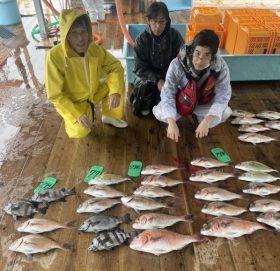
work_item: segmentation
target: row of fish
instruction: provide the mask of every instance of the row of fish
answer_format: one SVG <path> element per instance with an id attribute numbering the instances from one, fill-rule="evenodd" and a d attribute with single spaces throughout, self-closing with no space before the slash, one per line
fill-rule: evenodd
<path id="1" fill-rule="evenodd" d="M 267 131 L 273 129 L 280 130 L 280 113 L 273 111 L 264 111 L 257 114 L 253 114 L 253 113 L 241 110 L 233 110 L 232 116 L 237 117 L 231 121 L 232 124 L 237 125 L 241 125 L 237 130 L 245 133 L 237 137 L 240 141 L 247 142 L 254 144 L 263 143 L 267 143 L 278 139 L 272 137 L 260 134 L 257 132 Z M 265 124 L 263 119 L 268 119 L 271 121 L 265 122 Z M 259 123 L 264 123 L 264 125 L 263 125 Z M 259 118 L 264 118 L 260 119 Z"/>
<path id="2" fill-rule="evenodd" d="M 76 188 L 68 189 L 70 190 L 65 190 L 65 188 L 58 188 L 54 189 L 47 189 L 33 195 L 31 199 L 32 200 L 24 200 L 18 201 L 14 203 L 8 203 L 3 209 L 6 213 L 12 215 L 15 220 L 16 220 L 20 217 L 26 217 L 28 218 L 33 217 L 34 214 L 39 213 L 45 214 L 49 206 L 50 201 L 51 202 L 58 201 L 65 201 L 65 197 L 76 194 L 75 189 Z M 43 203 L 45 206 L 41 208 L 38 207 L 40 203 Z"/>

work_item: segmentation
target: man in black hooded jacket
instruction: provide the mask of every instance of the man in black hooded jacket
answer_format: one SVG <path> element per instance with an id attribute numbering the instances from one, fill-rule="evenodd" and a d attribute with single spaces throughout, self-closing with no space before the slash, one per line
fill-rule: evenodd
<path id="1" fill-rule="evenodd" d="M 134 114 L 138 116 L 147 116 L 151 111 L 152 107 L 160 101 L 160 92 L 165 80 L 165 77 L 170 63 L 177 55 L 181 46 L 184 44 L 184 40 L 178 31 L 170 27 L 171 21 L 167 7 L 163 2 L 155 2 L 148 8 L 147 15 L 148 21 L 146 29 L 136 37 L 134 50 L 135 52 L 135 64 L 134 71 L 135 75 L 134 90 L 131 96 L 130 101 L 132 102 Z"/>

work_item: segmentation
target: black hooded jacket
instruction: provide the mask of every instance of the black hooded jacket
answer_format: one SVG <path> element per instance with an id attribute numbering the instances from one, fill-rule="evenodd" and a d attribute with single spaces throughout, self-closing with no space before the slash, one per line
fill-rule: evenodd
<path id="1" fill-rule="evenodd" d="M 134 72 L 136 76 L 135 80 L 135 84 L 140 81 L 151 81 L 154 85 L 161 79 L 165 80 L 165 77 L 170 63 L 177 55 L 181 46 L 184 44 L 184 40 L 178 31 L 170 27 L 170 23 L 168 23 L 162 35 L 159 37 L 154 36 L 151 31 L 148 24 L 145 31 L 141 33 L 136 37 L 134 50 L 135 52 L 135 63 Z"/>

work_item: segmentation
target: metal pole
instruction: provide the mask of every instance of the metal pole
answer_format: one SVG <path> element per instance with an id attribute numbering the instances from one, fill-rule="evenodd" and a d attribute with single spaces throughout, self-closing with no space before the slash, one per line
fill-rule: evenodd
<path id="1" fill-rule="evenodd" d="M 43 11 L 42 7 L 41 0 L 33 0 L 36 12 L 38 23 L 40 30 L 40 34 L 42 39 L 47 39 L 48 37 L 47 29 L 45 23 Z"/>

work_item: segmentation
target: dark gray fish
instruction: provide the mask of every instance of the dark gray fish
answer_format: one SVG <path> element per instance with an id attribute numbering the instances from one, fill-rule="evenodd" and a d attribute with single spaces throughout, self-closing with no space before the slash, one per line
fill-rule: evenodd
<path id="1" fill-rule="evenodd" d="M 110 230 L 116 227 L 117 227 L 118 224 L 123 223 L 128 224 L 131 222 L 130 215 L 128 212 L 127 214 L 120 218 L 119 218 L 115 216 L 99 215 L 95 215 L 89 218 L 83 222 L 80 226 L 79 230 L 85 232 L 98 232 L 106 230 Z"/>
<path id="2" fill-rule="evenodd" d="M 65 201 L 65 197 L 67 196 L 76 194 L 75 188 L 65 190 L 65 188 L 57 188 L 55 189 L 47 189 L 42 191 L 38 193 L 35 193 L 32 197 L 32 201 L 38 202 L 42 202 L 47 201 L 45 202 L 61 201 Z"/>
<path id="3" fill-rule="evenodd" d="M 137 231 L 133 231 L 129 233 L 125 233 L 122 229 L 118 228 L 109 231 L 105 231 L 97 233 L 96 237 L 93 239 L 88 249 L 91 251 L 109 250 L 113 248 L 114 247 L 118 246 L 125 242 L 128 238 L 133 238 L 137 236 Z"/>
<path id="4" fill-rule="evenodd" d="M 8 203 L 3 209 L 6 213 L 12 215 L 15 220 L 17 220 L 18 217 L 23 217 L 32 218 L 34 214 L 39 212 L 43 214 L 45 214 L 48 208 L 48 205 L 42 208 L 38 208 L 39 203 L 38 202 L 28 201 L 22 200 L 24 201 L 19 201 L 15 203 Z"/>

